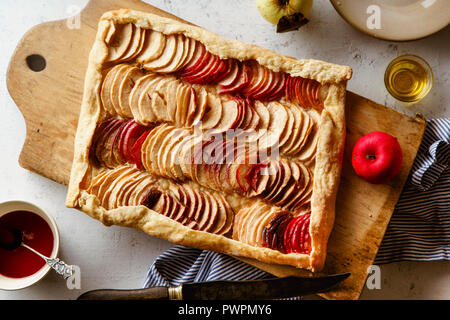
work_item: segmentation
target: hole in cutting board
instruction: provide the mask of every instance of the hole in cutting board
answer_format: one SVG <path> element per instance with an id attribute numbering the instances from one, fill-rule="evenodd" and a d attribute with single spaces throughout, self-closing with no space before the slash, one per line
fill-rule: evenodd
<path id="1" fill-rule="evenodd" d="M 45 69 L 46 65 L 46 61 L 45 58 L 38 54 L 33 54 L 26 57 L 26 62 L 28 66 L 32 71 L 39 72 Z"/>

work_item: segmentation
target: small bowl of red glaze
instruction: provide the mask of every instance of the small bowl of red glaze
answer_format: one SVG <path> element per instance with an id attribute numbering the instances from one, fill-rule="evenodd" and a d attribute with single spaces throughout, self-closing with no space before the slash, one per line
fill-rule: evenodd
<path id="1" fill-rule="evenodd" d="M 22 201 L 9 201 L 0 203 L 0 227 L 22 230 L 23 236 L 23 242 L 39 252 L 51 258 L 56 258 L 59 251 L 59 234 L 56 223 L 52 217 L 40 208 L 30 203 Z M 13 250 L 7 250 L 0 248 L 0 290 L 16 290 L 25 288 L 34 284 L 43 278 L 48 272 L 50 268 L 43 259 L 29 250 L 21 246 Z"/>

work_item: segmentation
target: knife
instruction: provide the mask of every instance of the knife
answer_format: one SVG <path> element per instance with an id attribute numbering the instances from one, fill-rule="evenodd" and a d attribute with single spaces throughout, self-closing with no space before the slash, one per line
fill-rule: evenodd
<path id="1" fill-rule="evenodd" d="M 327 291 L 334 286 L 348 277 L 351 273 L 345 273 L 319 277 L 297 277 L 291 276 L 280 278 L 260 280 L 230 281 L 216 281 L 185 283 L 175 287 L 166 287 L 160 286 L 148 288 L 131 290 L 105 289 L 94 290 L 86 292 L 79 296 L 77 300 L 189 300 L 260 300 L 295 297 L 315 293 Z"/>

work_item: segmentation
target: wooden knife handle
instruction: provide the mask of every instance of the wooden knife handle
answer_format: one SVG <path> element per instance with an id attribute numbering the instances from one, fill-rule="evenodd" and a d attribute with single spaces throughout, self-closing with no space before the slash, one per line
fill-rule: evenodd
<path id="1" fill-rule="evenodd" d="M 84 293 L 78 297 L 78 300 L 168 300 L 169 296 L 168 287 L 163 287 L 155 287 L 143 289 L 128 290 L 108 289 L 102 289 L 89 291 Z"/>

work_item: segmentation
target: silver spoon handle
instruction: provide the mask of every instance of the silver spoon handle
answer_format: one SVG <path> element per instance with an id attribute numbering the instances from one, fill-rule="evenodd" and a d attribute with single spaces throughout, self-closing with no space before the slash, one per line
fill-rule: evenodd
<path id="1" fill-rule="evenodd" d="M 63 261 L 57 258 L 50 258 L 43 255 L 34 249 L 23 243 L 20 245 L 30 250 L 39 256 L 46 261 L 46 263 L 60 275 L 65 279 L 73 275 L 73 269 L 72 265 L 68 265 Z"/>

